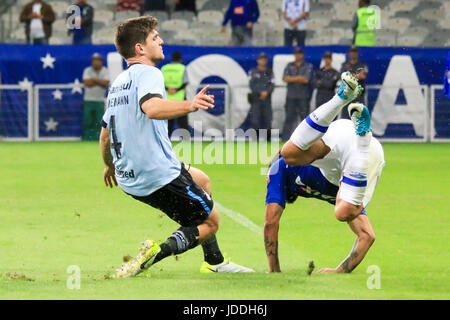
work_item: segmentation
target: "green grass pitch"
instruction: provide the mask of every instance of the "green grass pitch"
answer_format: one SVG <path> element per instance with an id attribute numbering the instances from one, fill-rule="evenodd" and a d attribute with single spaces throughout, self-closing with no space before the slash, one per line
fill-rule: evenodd
<path id="1" fill-rule="evenodd" d="M 367 210 L 377 237 L 374 245 L 361 265 L 351 274 L 318 274 L 306 275 L 307 261 L 313 259 L 317 267 L 335 267 L 346 257 L 355 238 L 346 224 L 335 219 L 331 205 L 314 199 L 300 199 L 283 213 L 280 229 L 280 248 L 281 274 L 266 274 L 267 265 L 262 236 L 222 214 L 218 239 L 222 250 L 236 262 L 254 268 L 257 273 L 231 275 L 221 274 L 203 275 L 198 272 L 203 257 L 201 247 L 175 258 L 170 257 L 136 278 L 115 280 L 105 279 L 105 275 L 121 264 L 122 255 L 135 255 L 141 241 L 146 239 L 165 240 L 178 225 L 155 210 L 134 200 L 118 189 L 112 190 L 103 187 L 102 166 L 97 143 L 0 143 L 1 182 L 0 187 L 0 299 L 374 299 L 450 299 L 450 267 L 449 244 L 450 216 L 450 146 L 446 144 L 384 144 L 386 165 L 381 181 Z M 211 176 L 214 199 L 222 205 L 245 216 L 261 228 L 264 221 L 265 177 L 260 174 L 261 165 L 196 165 Z M 81 288 L 77 290 L 66 289 L 69 265 L 78 265 L 81 271 Z M 366 285 L 369 265 L 377 265 L 380 269 L 381 290 L 369 290 Z"/>

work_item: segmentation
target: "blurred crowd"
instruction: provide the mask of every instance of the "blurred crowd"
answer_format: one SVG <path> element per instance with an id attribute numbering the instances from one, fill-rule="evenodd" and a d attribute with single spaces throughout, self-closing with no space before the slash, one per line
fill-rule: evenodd
<path id="1" fill-rule="evenodd" d="M 260 16 L 260 10 L 257 0 L 230 0 L 221 22 L 222 26 L 222 32 L 225 32 L 227 24 L 231 24 L 231 46 L 251 46 L 253 38 L 253 29 Z M 52 25 L 55 20 L 55 13 L 50 3 L 42 0 L 33 0 L 23 6 L 20 16 L 20 22 L 24 23 L 27 43 L 38 44 L 47 44 L 52 34 Z M 278 0 L 284 25 L 284 46 L 290 46 L 295 45 L 304 47 L 307 31 L 307 22 L 310 12 L 310 0 Z M 74 44 L 91 44 L 94 25 L 95 8 L 86 0 L 78 0 L 67 8 L 66 24 L 68 33 L 72 35 Z M 196 0 L 117 0 L 116 12 L 126 11 L 143 13 L 154 12 L 191 12 L 197 15 Z M 370 0 L 358 0 L 358 6 L 355 10 L 352 27 L 354 33 L 353 44 L 359 46 L 375 46 L 375 30 L 372 26 L 377 24 L 377 16 L 375 11 L 370 8 Z"/>

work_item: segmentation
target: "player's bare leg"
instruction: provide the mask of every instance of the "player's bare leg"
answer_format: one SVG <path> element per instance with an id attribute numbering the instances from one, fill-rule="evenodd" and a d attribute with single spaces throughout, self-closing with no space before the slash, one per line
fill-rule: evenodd
<path id="1" fill-rule="evenodd" d="M 349 273 L 353 271 L 360 263 L 362 261 L 375 240 L 375 234 L 371 225 L 368 217 L 363 214 L 359 214 L 356 218 L 349 222 L 349 226 L 353 232 L 357 235 L 357 239 L 356 239 L 349 255 L 340 263 L 338 267 L 334 268 L 323 268 L 317 272 L 324 273 Z"/>
<path id="2" fill-rule="evenodd" d="M 341 75 L 342 82 L 336 95 L 330 100 L 316 109 L 301 122 L 292 135 L 290 139 L 282 148 L 281 153 L 288 165 L 306 165 L 325 156 L 330 151 L 320 139 L 326 132 L 330 124 L 341 111 L 343 107 L 353 100 L 361 93 L 363 89 L 358 83 L 358 75 L 353 76 L 350 72 L 346 72 Z"/>

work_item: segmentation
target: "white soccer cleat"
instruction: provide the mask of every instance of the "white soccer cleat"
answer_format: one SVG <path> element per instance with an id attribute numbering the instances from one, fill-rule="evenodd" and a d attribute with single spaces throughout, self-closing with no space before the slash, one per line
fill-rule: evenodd
<path id="1" fill-rule="evenodd" d="M 220 264 L 216 265 L 211 265 L 204 261 L 201 267 L 200 270 L 201 273 L 251 273 L 255 272 L 253 269 L 242 266 L 239 265 L 234 263 L 229 260 L 226 260 Z"/>
<path id="2" fill-rule="evenodd" d="M 341 74 L 341 80 L 342 80 L 339 88 L 337 92 L 337 95 L 343 100 L 349 102 L 353 101 L 356 98 L 364 91 L 363 87 L 358 83 L 358 79 L 351 74 L 351 73 L 347 71 Z"/>

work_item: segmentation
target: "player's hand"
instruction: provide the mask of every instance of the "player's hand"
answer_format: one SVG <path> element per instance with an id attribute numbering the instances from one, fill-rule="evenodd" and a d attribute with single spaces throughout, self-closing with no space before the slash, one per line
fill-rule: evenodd
<path id="1" fill-rule="evenodd" d="M 190 108 L 191 106 L 191 111 L 196 111 L 199 109 L 203 110 L 207 110 L 213 108 L 214 108 L 214 96 L 212 95 L 207 95 L 206 93 L 208 90 L 210 86 L 206 85 L 194 98 L 191 103 Z"/>
<path id="2" fill-rule="evenodd" d="M 114 188 L 113 187 L 113 182 L 116 187 L 118 184 L 115 175 L 115 167 L 113 166 L 111 167 L 106 167 L 104 170 L 104 182 L 106 187 Z"/>
<path id="3" fill-rule="evenodd" d="M 337 268 L 323 268 L 319 270 L 318 273 L 340 273 L 339 269 Z"/>

